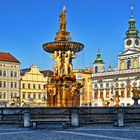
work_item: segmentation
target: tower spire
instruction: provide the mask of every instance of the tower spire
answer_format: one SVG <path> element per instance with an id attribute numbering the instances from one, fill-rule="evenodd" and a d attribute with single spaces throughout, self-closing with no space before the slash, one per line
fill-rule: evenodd
<path id="1" fill-rule="evenodd" d="M 97 56 L 96 57 L 96 61 L 95 59 L 94 64 L 104 64 L 103 59 L 102 61 L 100 50 L 98 48 Z"/>
<path id="2" fill-rule="evenodd" d="M 126 33 L 126 38 L 139 38 L 138 33 L 139 35 L 139 32 L 136 28 L 135 23 L 136 25 L 136 22 L 134 18 L 134 7 L 132 3 L 130 7 L 130 12 L 131 16 L 128 23 L 129 23 L 129 28 L 127 32 Z"/>

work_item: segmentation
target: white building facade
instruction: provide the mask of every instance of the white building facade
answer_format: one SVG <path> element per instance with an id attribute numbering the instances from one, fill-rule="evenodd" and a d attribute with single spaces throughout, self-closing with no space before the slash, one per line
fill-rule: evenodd
<path id="1" fill-rule="evenodd" d="M 15 100 L 19 100 L 20 94 L 20 63 L 15 57 L 8 53 L 6 53 L 0 52 L 0 106 L 6 106 L 8 107 L 13 105 L 15 101 Z"/>
<path id="2" fill-rule="evenodd" d="M 116 101 L 115 96 L 116 95 L 118 94 L 120 96 L 119 100 L 119 105 L 122 106 L 129 106 L 133 104 L 132 96 L 132 90 L 135 86 L 135 88 L 140 88 L 140 39 L 138 35 L 139 33 L 135 26 L 135 20 L 133 16 L 132 15 L 129 21 L 129 28 L 127 32 L 126 33 L 126 37 L 124 41 L 124 51 L 119 54 L 118 57 L 118 64 L 117 68 L 113 69 L 109 67 L 108 71 L 104 71 L 104 64 L 102 59 L 101 58 L 101 53 L 99 57 L 99 52 L 98 52 L 96 60 L 94 61 L 93 68 L 93 72 L 91 80 L 92 80 L 92 89 L 93 93 L 92 100 L 92 106 L 114 106 Z M 102 69 L 97 67 L 101 67 L 102 65 Z M 99 69 L 103 71 L 98 71 Z"/>

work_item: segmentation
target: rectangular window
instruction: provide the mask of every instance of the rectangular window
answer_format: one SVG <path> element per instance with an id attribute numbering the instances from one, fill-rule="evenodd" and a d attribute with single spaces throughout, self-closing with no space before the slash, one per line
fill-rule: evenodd
<path id="1" fill-rule="evenodd" d="M 22 95 L 23 99 L 25 99 L 25 94 Z"/>
<path id="2" fill-rule="evenodd" d="M 13 93 L 11 93 L 11 100 L 13 97 Z"/>
<path id="3" fill-rule="evenodd" d="M 38 97 L 38 99 L 41 99 L 41 94 L 39 92 Z"/>
<path id="4" fill-rule="evenodd" d="M 6 99 L 6 92 L 3 93 L 3 98 Z"/>
<path id="5" fill-rule="evenodd" d="M 0 92 L 0 99 L 2 99 L 2 92 Z"/>
<path id="6" fill-rule="evenodd" d="M 15 82 L 15 88 L 17 88 L 17 82 Z"/>
<path id="7" fill-rule="evenodd" d="M 2 81 L 0 81 L 0 89 L 2 86 Z"/>
<path id="8" fill-rule="evenodd" d="M 3 71 L 3 76 L 6 77 L 6 71 Z"/>
<path id="9" fill-rule="evenodd" d="M 3 87 L 6 88 L 6 81 L 3 82 Z"/>
<path id="10" fill-rule="evenodd" d="M 36 99 L 36 94 L 34 92 L 33 97 L 33 99 Z"/>
<path id="11" fill-rule="evenodd" d="M 30 84 L 28 84 L 28 89 L 30 89 Z"/>
<path id="12" fill-rule="evenodd" d="M 13 82 L 11 82 L 11 88 L 13 88 Z"/>
<path id="13" fill-rule="evenodd" d="M 13 71 L 11 71 L 10 76 L 13 77 Z"/>
<path id="14" fill-rule="evenodd" d="M 15 93 L 14 97 L 17 97 L 17 93 Z"/>
<path id="15" fill-rule="evenodd" d="M 38 88 L 39 89 L 41 89 L 41 85 L 39 83 Z"/>
<path id="16" fill-rule="evenodd" d="M 17 77 L 17 72 L 14 72 L 14 77 Z"/>
<path id="17" fill-rule="evenodd" d="M 0 76 L 2 76 L 2 70 L 0 70 Z"/>
<path id="18" fill-rule="evenodd" d="M 98 97 L 98 92 L 95 92 L 95 94 L 94 98 L 97 99 Z"/>
<path id="19" fill-rule="evenodd" d="M 34 83 L 33 85 L 33 89 L 36 89 L 36 85 Z"/>
<path id="20" fill-rule="evenodd" d="M 29 101 L 31 97 L 29 93 L 28 95 L 28 99 Z"/>
<path id="21" fill-rule="evenodd" d="M 25 87 L 25 83 L 23 83 L 22 86 L 23 90 Z"/>

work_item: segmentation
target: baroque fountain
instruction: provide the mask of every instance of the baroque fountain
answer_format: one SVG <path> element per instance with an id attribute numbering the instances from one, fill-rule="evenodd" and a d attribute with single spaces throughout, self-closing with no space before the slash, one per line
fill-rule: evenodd
<path id="1" fill-rule="evenodd" d="M 56 34 L 55 41 L 43 44 L 43 49 L 47 52 L 51 53 L 51 58 L 55 60 L 55 63 L 53 69 L 54 75 L 52 76 L 50 81 L 46 84 L 47 96 L 47 105 L 51 107 L 55 106 L 56 107 L 64 107 L 79 106 L 80 104 L 80 88 L 83 86 L 78 82 L 76 81 L 76 77 L 73 73 L 73 69 L 72 60 L 76 58 L 76 53 L 80 52 L 84 47 L 84 45 L 78 42 L 75 42 L 71 41 L 70 32 L 67 32 L 66 27 L 66 22 L 67 24 L 66 17 L 66 13 L 67 11 L 65 7 L 64 7 L 59 15 L 59 30 Z"/>

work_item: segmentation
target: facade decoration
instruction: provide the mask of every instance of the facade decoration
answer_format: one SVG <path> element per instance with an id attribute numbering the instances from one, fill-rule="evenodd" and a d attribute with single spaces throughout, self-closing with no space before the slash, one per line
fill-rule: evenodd
<path id="1" fill-rule="evenodd" d="M 66 9 L 65 6 L 59 15 L 59 30 L 56 34 L 55 41 L 44 44 L 43 47 L 45 51 L 51 53 L 51 58 L 55 60 L 55 64 L 53 68 L 54 74 L 51 79 L 46 85 L 46 90 L 48 94 L 48 106 L 79 106 L 80 102 L 80 89 L 82 86 L 81 84 L 77 82 L 74 73 L 73 75 L 73 70 L 72 59 L 75 59 L 76 57 L 76 53 L 80 51 L 84 48 L 84 45 L 80 43 L 71 41 L 70 33 L 66 31 L 66 21 L 67 23 L 66 16 Z"/>
<path id="2" fill-rule="evenodd" d="M 2 107 L 19 106 L 20 102 L 19 103 L 20 93 L 20 62 L 13 56 L 9 53 L 0 52 L 0 106 Z"/>
<path id="3" fill-rule="evenodd" d="M 124 42 L 124 51 L 118 54 L 118 65 L 116 68 L 112 69 L 109 68 L 108 71 L 100 71 L 96 73 L 96 69 L 95 65 L 99 55 L 98 51 L 97 57 L 94 63 L 93 68 L 92 80 L 93 88 L 93 92 L 92 105 L 95 106 L 128 106 L 132 105 L 134 101 L 133 102 L 132 96 L 133 98 L 133 92 L 132 94 L 133 88 L 137 89 L 137 91 L 140 87 L 140 79 L 138 78 L 140 74 L 140 43 L 139 32 L 136 28 L 136 22 L 133 16 L 132 14 L 131 17 L 128 23 L 129 23 L 129 28 L 127 32 L 126 31 L 126 36 Z"/>

